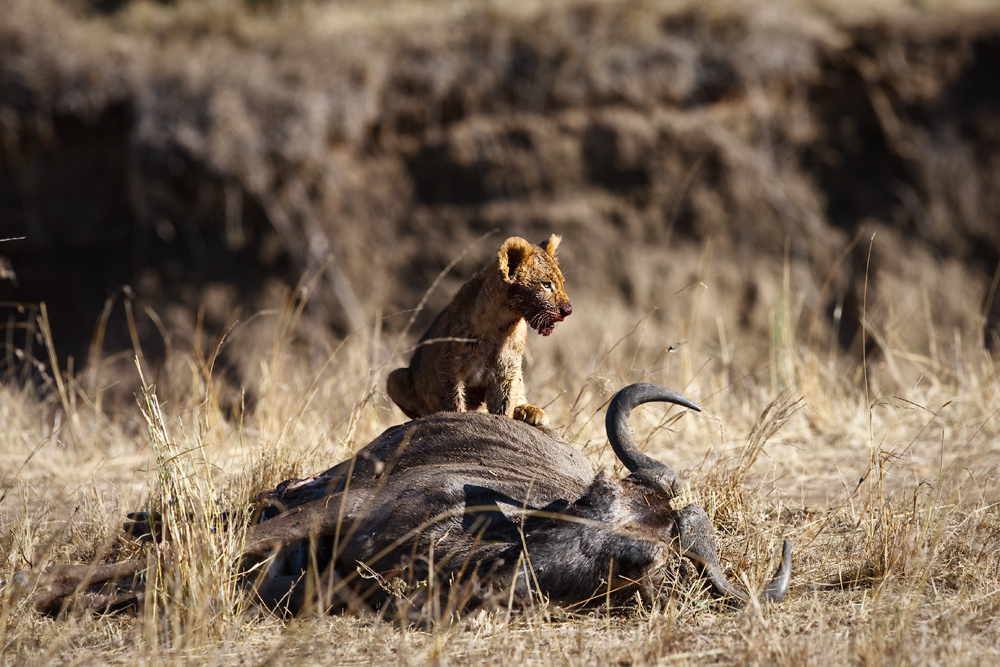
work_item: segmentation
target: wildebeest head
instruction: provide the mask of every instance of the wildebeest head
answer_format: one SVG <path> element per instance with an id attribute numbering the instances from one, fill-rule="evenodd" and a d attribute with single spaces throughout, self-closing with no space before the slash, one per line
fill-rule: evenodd
<path id="1" fill-rule="evenodd" d="M 647 401 L 666 401 L 699 410 L 698 406 L 666 388 L 640 383 L 619 391 L 608 407 L 607 430 L 613 450 L 631 474 L 619 480 L 594 471 L 586 457 L 552 431 L 500 416 L 481 413 L 440 413 L 390 428 L 350 459 L 309 480 L 292 480 L 260 496 L 260 514 L 248 533 L 242 561 L 246 587 L 265 606 L 293 612 L 308 607 L 418 608 L 431 617 L 501 601 L 522 606 L 541 598 L 571 606 L 626 603 L 638 596 L 646 600 L 670 597 L 678 555 L 690 560 L 718 597 L 739 605 L 748 594 L 726 580 L 717 557 L 714 530 L 704 510 L 696 504 L 677 510 L 670 505 L 681 483 L 670 467 L 639 452 L 626 424 L 632 408 Z M 56 611 L 83 582 L 99 583 L 87 565 L 75 577 L 66 568 L 37 579 L 43 593 L 36 598 L 36 608 Z M 765 600 L 781 601 L 790 578 L 790 549 L 786 539 L 779 568 L 760 596 Z M 103 580 L 137 573 L 141 565 L 122 563 L 98 571 Z M 124 606 L 127 596 L 92 596 L 83 603 L 94 608 Z M 155 524 L 145 514 L 134 514 L 126 527 L 134 532 L 155 532 Z"/>

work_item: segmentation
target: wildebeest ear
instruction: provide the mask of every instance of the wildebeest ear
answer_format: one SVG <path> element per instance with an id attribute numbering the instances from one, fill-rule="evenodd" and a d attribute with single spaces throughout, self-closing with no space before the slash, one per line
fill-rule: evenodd
<path id="1" fill-rule="evenodd" d="M 551 257 L 555 258 L 558 247 L 561 241 L 561 236 L 553 233 L 546 242 L 539 244 Z"/>
<path id="2" fill-rule="evenodd" d="M 510 237 L 502 245 L 498 253 L 498 261 L 500 274 L 506 282 L 513 282 L 518 267 L 535 251 L 535 247 L 530 243 L 524 239 L 519 237 Z"/>

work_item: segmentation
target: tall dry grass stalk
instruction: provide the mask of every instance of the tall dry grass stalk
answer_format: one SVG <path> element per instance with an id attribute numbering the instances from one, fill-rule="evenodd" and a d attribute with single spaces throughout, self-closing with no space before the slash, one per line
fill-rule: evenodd
<path id="1" fill-rule="evenodd" d="M 140 409 L 148 427 L 149 440 L 155 457 L 156 482 L 148 503 L 148 511 L 159 515 L 165 539 L 154 548 L 148 559 L 146 598 L 143 617 L 154 656 L 162 644 L 176 650 L 203 645 L 206 641 L 222 639 L 243 608 L 240 598 L 235 567 L 242 551 L 244 531 L 238 528 L 249 520 L 244 506 L 237 504 L 222 511 L 214 468 L 203 451 L 206 445 L 201 434 L 186 435 L 181 429 L 171 429 L 153 387 L 142 377 L 143 393 Z M 171 438 L 171 430 L 180 431 Z"/>

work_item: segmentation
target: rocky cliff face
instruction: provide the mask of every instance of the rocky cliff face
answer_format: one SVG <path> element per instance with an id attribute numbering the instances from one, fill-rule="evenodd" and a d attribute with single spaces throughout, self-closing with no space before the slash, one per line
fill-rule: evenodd
<path id="1" fill-rule="evenodd" d="M 60 350 L 82 358 L 110 302 L 104 353 L 131 346 L 122 302 L 129 301 L 137 335 L 151 356 L 194 336 L 200 306 L 205 327 L 221 330 L 238 306 L 243 316 L 273 306 L 282 287 L 322 269 L 310 307 L 313 319 L 343 335 L 381 316 L 397 331 L 442 268 L 478 239 L 427 305 L 434 312 L 508 234 L 539 240 L 554 232 L 563 234 L 562 256 L 579 336 L 618 317 L 626 327 L 693 282 L 709 287 L 695 317 L 713 332 L 722 321 L 739 359 L 751 365 L 766 347 L 777 309 L 790 311 L 801 336 L 857 346 L 867 276 L 867 317 L 913 350 L 938 345 L 932 330 L 954 332 L 956 341 L 993 340 L 1000 314 L 996 280 L 1000 249 L 1000 13 L 909 13 L 853 18 L 772 4 L 662 8 L 655 3 L 559 3 L 545 10 L 522 7 L 452 10 L 431 2 L 389 3 L 369 12 L 356 3 L 296 4 L 279 11 L 264 3 L 115 3 L 114 11 L 84 3 L 12 0 L 0 30 L 0 238 L 26 237 L 0 243 L 8 341 L 18 348 L 28 342 L 20 325 L 33 311 L 13 305 L 46 302 Z M 669 307 L 651 318 L 656 327 L 673 327 Z"/>

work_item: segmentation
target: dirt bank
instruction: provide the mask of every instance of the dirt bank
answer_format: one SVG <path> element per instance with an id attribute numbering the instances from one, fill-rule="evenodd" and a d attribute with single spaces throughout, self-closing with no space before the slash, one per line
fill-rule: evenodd
<path id="1" fill-rule="evenodd" d="M 656 3 L 558 3 L 550 8 L 388 3 L 366 12 L 357 3 L 100 3 L 12 0 L 0 30 L 0 237 L 27 237 L 1 244 L 0 302 L 46 303 L 61 352 L 84 358 L 107 299 L 114 296 L 103 353 L 132 347 L 122 303 L 129 301 L 138 338 L 151 358 L 192 341 L 201 305 L 206 328 L 221 332 L 238 306 L 241 319 L 276 304 L 282 288 L 325 266 L 310 307 L 311 321 L 344 334 L 384 315 L 388 330 L 398 330 L 442 267 L 488 231 L 499 230 L 468 253 L 428 303 L 432 311 L 511 233 L 541 240 L 553 231 L 565 235 L 561 253 L 576 311 L 561 334 L 600 336 L 619 317 L 619 335 L 652 309 L 664 341 L 677 334 L 677 291 L 695 282 L 708 286 L 691 330 L 724 332 L 735 362 L 750 368 L 765 356 L 777 316 L 787 311 L 803 339 L 857 347 L 867 273 L 867 316 L 893 339 L 869 342 L 872 353 L 893 344 L 946 362 L 983 335 L 992 344 L 1000 314 L 994 279 L 1000 256 L 1000 13 L 895 13 L 858 19 L 790 5 L 700 3 L 700 8 L 665 8 Z M 33 312 L 4 303 L 8 344 L 22 349 L 31 339 L 20 326 Z"/>

